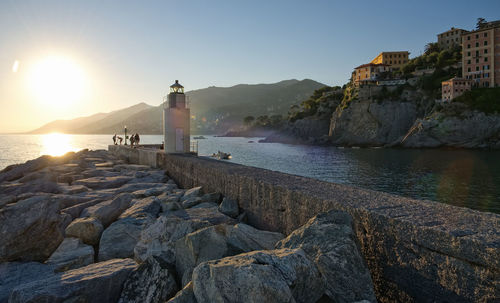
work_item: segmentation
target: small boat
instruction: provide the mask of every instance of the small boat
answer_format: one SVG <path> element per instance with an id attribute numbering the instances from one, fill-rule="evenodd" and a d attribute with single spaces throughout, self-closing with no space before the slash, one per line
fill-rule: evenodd
<path id="1" fill-rule="evenodd" d="M 206 137 L 202 136 L 196 136 L 194 137 L 192 138 L 197 140 L 200 139 L 206 139 Z"/>
<path id="2" fill-rule="evenodd" d="M 256 142 L 251 140 L 249 141 L 247 142 L 249 143 L 254 143 Z"/>
<path id="3" fill-rule="evenodd" d="M 212 156 L 212 157 L 216 158 L 220 160 L 228 160 L 232 158 L 231 154 L 229 153 L 227 153 L 219 151 L 217 153 L 213 153 Z"/>

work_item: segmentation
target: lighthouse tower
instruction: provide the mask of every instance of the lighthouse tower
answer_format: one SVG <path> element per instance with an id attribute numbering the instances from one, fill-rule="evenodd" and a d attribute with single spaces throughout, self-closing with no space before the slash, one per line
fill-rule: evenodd
<path id="1" fill-rule="evenodd" d="M 170 86 L 170 92 L 168 95 L 167 100 L 164 104 L 163 115 L 164 147 L 165 152 L 170 153 L 188 153 L 190 150 L 190 110 L 187 106 L 186 101 L 186 97 L 184 93 L 184 88 L 177 79 L 174 84 Z"/>

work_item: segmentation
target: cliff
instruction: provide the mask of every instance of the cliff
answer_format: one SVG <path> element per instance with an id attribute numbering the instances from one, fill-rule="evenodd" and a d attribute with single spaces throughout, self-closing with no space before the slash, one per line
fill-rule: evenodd
<path id="1" fill-rule="evenodd" d="M 446 111 L 438 111 L 429 117 L 422 119 L 417 119 L 411 128 L 398 145 L 410 148 L 427 148 L 446 147 L 469 148 L 500 148 L 500 115 L 496 114 L 487 114 L 483 112 L 466 109 L 462 104 L 455 104 L 454 108 L 462 108 L 462 112 L 451 114 Z"/>

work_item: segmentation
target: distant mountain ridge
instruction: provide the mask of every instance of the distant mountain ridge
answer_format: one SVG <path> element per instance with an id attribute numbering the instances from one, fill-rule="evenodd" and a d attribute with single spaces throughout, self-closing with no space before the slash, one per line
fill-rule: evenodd
<path id="1" fill-rule="evenodd" d="M 224 132 L 233 125 L 241 122 L 244 116 L 275 115 L 286 114 L 291 105 L 297 104 L 306 99 L 317 89 L 326 85 L 309 79 L 300 80 L 292 79 L 270 84 L 241 84 L 230 87 L 210 87 L 186 92 L 193 119 L 192 124 L 192 133 L 207 133 Z M 130 107 L 108 113 L 102 113 L 70 120 L 55 120 L 29 133 L 36 134 L 55 132 L 74 134 L 106 134 L 121 133 L 125 124 L 131 132 L 138 132 L 142 134 L 162 134 L 162 106 L 152 106 L 145 103 L 140 103 Z"/>

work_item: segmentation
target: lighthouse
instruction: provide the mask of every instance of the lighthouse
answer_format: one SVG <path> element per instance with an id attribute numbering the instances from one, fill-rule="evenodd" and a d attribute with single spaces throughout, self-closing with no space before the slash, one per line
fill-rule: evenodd
<path id="1" fill-rule="evenodd" d="M 190 110 L 187 106 L 186 101 L 186 97 L 184 93 L 184 88 L 177 79 L 174 84 L 170 86 L 170 92 L 167 97 L 167 101 L 163 105 L 163 123 L 164 145 L 164 149 L 166 153 L 188 153 L 190 150 Z"/>

